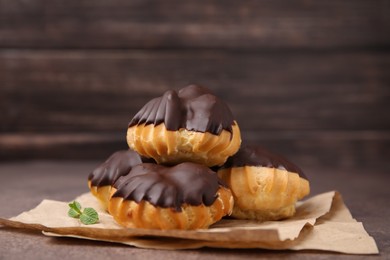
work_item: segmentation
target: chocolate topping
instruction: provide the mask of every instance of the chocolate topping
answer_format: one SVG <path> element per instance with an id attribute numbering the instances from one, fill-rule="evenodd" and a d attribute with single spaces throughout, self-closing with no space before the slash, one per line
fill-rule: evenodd
<path id="1" fill-rule="evenodd" d="M 164 208 L 173 208 L 180 213 L 182 204 L 187 204 L 195 206 L 203 204 L 209 206 L 213 204 L 217 197 L 217 192 L 221 184 L 216 173 L 205 166 L 189 162 L 185 162 L 172 167 L 147 163 L 140 164 L 132 168 L 129 174 L 121 177 L 115 182 L 114 186 L 117 190 L 112 197 L 121 197 L 127 200 L 131 200 L 138 203 L 144 199 L 153 205 Z"/>
<path id="2" fill-rule="evenodd" d="M 229 158 L 222 168 L 240 167 L 247 166 L 259 166 L 272 168 L 276 168 L 278 169 L 296 173 L 301 177 L 307 179 L 307 178 L 303 172 L 300 168 L 283 157 L 279 155 L 273 153 L 259 146 L 254 147 L 252 146 L 241 146 L 240 150 L 236 154 Z"/>
<path id="3" fill-rule="evenodd" d="M 118 151 L 114 153 L 103 163 L 92 172 L 89 175 L 88 180 L 90 180 L 92 185 L 95 186 L 102 187 L 100 186 L 112 185 L 120 176 L 128 174 L 133 167 L 144 162 L 153 162 L 153 160 L 142 157 L 136 152 L 130 149 L 128 150 Z"/>
<path id="4" fill-rule="evenodd" d="M 173 131 L 183 128 L 191 131 L 204 132 L 208 132 L 216 135 L 220 134 L 222 130 L 226 130 L 232 133 L 232 126 L 234 122 L 233 116 L 228 106 L 221 100 L 212 94 L 212 92 L 206 88 L 195 85 L 190 85 L 178 91 L 170 90 L 165 92 L 163 96 L 153 99 L 146 104 L 134 117 L 129 123 L 129 127 L 141 124 L 151 124 L 158 125 L 164 122 L 167 129 Z"/>

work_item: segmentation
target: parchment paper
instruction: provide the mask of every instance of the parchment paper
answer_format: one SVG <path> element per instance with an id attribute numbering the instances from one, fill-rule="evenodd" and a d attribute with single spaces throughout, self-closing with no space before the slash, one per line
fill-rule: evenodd
<path id="1" fill-rule="evenodd" d="M 224 219 L 207 229 L 187 231 L 183 230 L 172 230 L 168 231 L 124 228 L 115 223 L 112 217 L 102 209 L 96 199 L 89 193 L 83 194 L 75 199 L 80 202 L 83 207 L 93 207 L 99 212 L 99 223 L 88 226 L 81 224 L 78 219 L 74 219 L 67 216 L 68 202 L 64 202 L 49 200 L 44 200 L 35 208 L 10 219 L 0 218 L 0 224 L 10 227 L 41 230 L 47 236 L 63 236 L 120 243 L 142 248 L 169 249 L 191 249 L 205 247 L 230 248 L 250 248 L 302 250 L 306 249 L 317 250 L 322 250 L 352 254 L 378 254 L 378 249 L 374 239 L 365 230 L 362 223 L 355 220 L 346 206 L 338 192 L 331 191 L 313 197 L 297 205 L 297 211 L 294 217 L 280 221 L 259 222 L 230 219 Z"/>

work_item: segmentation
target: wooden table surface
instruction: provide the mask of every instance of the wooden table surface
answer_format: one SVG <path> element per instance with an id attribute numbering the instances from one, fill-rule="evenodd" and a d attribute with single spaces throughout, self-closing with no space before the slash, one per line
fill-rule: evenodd
<path id="1" fill-rule="evenodd" d="M 5 227 L 0 227 L 0 259 L 58 259 L 62 258 L 107 259 L 184 259 L 214 258 L 212 259 L 261 258 L 321 259 L 371 259 L 390 259 L 390 229 L 388 222 L 390 215 L 388 199 L 390 198 L 389 177 L 385 167 L 378 167 L 378 169 L 338 169 L 315 167 L 304 167 L 311 182 L 312 190 L 312 195 L 331 190 L 338 190 L 343 196 L 345 202 L 355 218 L 363 223 L 367 231 L 376 241 L 380 251 L 380 255 L 370 256 L 363 256 L 347 255 L 316 251 L 276 251 L 255 249 L 247 250 L 232 250 L 207 248 L 195 250 L 170 251 L 141 249 L 122 245 L 68 238 L 58 238 L 46 237 L 38 232 L 13 229 Z M 75 196 L 88 191 L 86 181 L 88 174 L 99 162 L 93 161 L 32 161 L 28 162 L 14 162 L 0 164 L 0 187 L 2 196 L 0 198 L 0 217 L 11 217 L 34 207 L 44 198 L 66 201 L 72 200 Z"/>

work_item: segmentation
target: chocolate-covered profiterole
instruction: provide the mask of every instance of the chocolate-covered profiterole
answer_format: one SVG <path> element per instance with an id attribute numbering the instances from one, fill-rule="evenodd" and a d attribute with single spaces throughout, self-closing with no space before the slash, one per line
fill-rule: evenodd
<path id="1" fill-rule="evenodd" d="M 222 168 L 219 169 L 217 173 L 220 178 L 227 183 L 234 197 L 234 206 L 232 216 L 239 219 L 252 219 L 260 221 L 264 221 L 284 219 L 295 215 L 295 203 L 310 193 L 309 183 L 301 169 L 286 159 L 267 150 L 261 147 L 243 145 L 236 154 L 229 158 Z"/>
<path id="2" fill-rule="evenodd" d="M 231 157 L 229 157 L 225 164 L 222 167 L 222 169 L 227 168 L 249 166 L 258 166 L 271 168 L 275 168 L 281 170 L 285 170 L 289 172 L 297 173 L 301 178 L 308 179 L 300 168 L 283 157 L 279 155 L 273 153 L 260 146 L 254 146 L 242 145 L 237 153 Z"/>
<path id="3" fill-rule="evenodd" d="M 112 185 L 120 176 L 128 174 L 133 167 L 144 162 L 154 162 L 153 159 L 149 159 L 141 156 L 136 152 L 130 149 L 118 151 L 112 154 L 108 159 L 89 174 L 88 180 L 91 182 L 92 186 L 103 187 L 101 186 Z"/>
<path id="4" fill-rule="evenodd" d="M 129 127 L 142 124 L 148 125 L 151 124 L 158 125 L 164 122 L 166 129 L 173 131 L 183 128 L 191 131 L 204 132 L 208 132 L 216 135 L 220 134 L 222 130 L 226 130 L 232 133 L 232 126 L 234 122 L 233 116 L 228 106 L 223 101 L 218 98 L 208 89 L 197 85 L 190 85 L 177 92 L 173 90 L 166 91 L 163 96 L 153 99 L 146 104 L 134 117 L 129 123 Z"/>
<path id="5" fill-rule="evenodd" d="M 217 192 L 221 184 L 216 173 L 211 170 L 207 167 L 199 164 L 185 162 L 172 167 L 147 163 L 140 164 L 132 168 L 129 174 L 121 177 L 115 182 L 114 186 L 117 190 L 112 196 L 113 198 L 117 197 L 121 197 L 126 200 L 131 200 L 138 203 L 143 200 L 147 201 L 153 205 L 163 208 L 172 208 L 178 212 L 182 211 L 181 207 L 184 203 L 195 207 L 202 204 L 209 206 L 217 199 Z"/>

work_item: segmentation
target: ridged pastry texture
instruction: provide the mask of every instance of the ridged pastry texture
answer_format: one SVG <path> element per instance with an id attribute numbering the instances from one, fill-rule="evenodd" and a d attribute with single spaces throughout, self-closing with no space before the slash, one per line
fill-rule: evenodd
<path id="1" fill-rule="evenodd" d="M 212 205 L 206 206 L 203 204 L 196 206 L 186 204 L 182 204 L 181 211 L 177 211 L 172 208 L 164 208 L 153 205 L 147 201 L 143 200 L 138 203 L 131 200 L 126 200 L 121 197 L 112 197 L 109 202 L 109 212 L 118 223 L 123 226 L 129 228 L 136 228 L 157 229 L 166 230 L 177 229 L 188 230 L 206 228 L 218 221 L 224 216 L 231 213 L 233 206 L 233 198 L 230 190 L 224 187 L 220 187 L 217 193 L 217 198 Z M 115 188 L 112 189 L 112 195 L 116 192 Z"/>
<path id="2" fill-rule="evenodd" d="M 158 163 L 171 164 L 171 165 L 186 161 L 196 162 L 210 166 L 222 165 L 228 157 L 234 154 L 239 149 L 241 142 L 240 131 L 231 111 L 226 103 L 213 94 L 210 90 L 204 87 L 196 85 L 190 85 L 177 91 L 173 90 L 166 91 L 162 96 L 153 99 L 146 103 L 136 114 L 129 123 L 127 134 L 127 141 L 129 146 L 141 154 L 155 159 Z"/>
<path id="3" fill-rule="evenodd" d="M 112 186 L 111 185 L 101 186 L 93 186 L 91 182 L 92 181 L 88 181 L 88 186 L 92 195 L 96 197 L 98 200 L 103 209 L 107 210 L 108 207 L 108 203 L 111 195 Z"/>
<path id="4" fill-rule="evenodd" d="M 293 216 L 295 212 L 295 203 L 310 193 L 310 188 L 308 180 L 300 177 L 297 173 L 289 172 L 285 170 L 274 168 L 255 166 L 244 166 L 242 167 L 235 167 L 222 169 L 217 172 L 218 176 L 230 187 L 234 198 L 234 206 L 232 216 L 239 219 L 253 219 L 263 221 L 284 219 Z"/>
<path id="5" fill-rule="evenodd" d="M 235 120 L 231 132 L 223 129 L 219 135 L 212 134 L 208 132 L 200 132 L 192 131 L 182 128 L 176 131 L 171 131 L 166 128 L 164 123 L 158 125 L 148 124 L 149 125 L 142 124 L 129 127 L 127 133 L 127 142 L 130 148 L 134 149 L 141 155 L 152 158 L 159 163 L 170 164 L 176 164 L 187 161 L 203 164 L 209 167 L 223 164 L 227 159 L 238 151 L 241 143 L 241 139 L 240 130 Z"/>
<path id="6" fill-rule="evenodd" d="M 150 159 L 144 158 L 134 151 L 129 149 L 115 152 L 109 158 L 90 173 L 88 177 L 88 186 L 91 192 L 98 200 L 104 209 L 107 209 L 109 199 L 111 194 L 111 190 L 112 186 L 118 178 L 129 173 L 132 168 L 133 167 L 144 162 L 151 162 L 154 160 Z"/>

